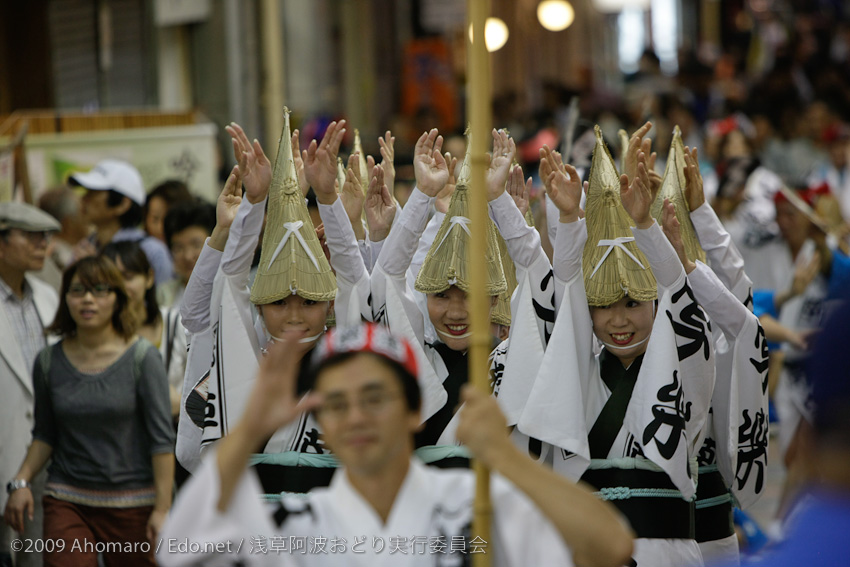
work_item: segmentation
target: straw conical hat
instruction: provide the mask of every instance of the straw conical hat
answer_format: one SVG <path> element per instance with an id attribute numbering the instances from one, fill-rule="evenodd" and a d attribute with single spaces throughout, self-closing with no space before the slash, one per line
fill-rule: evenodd
<path id="1" fill-rule="evenodd" d="M 454 285 L 466 292 L 470 292 L 468 275 L 469 235 L 467 231 L 476 229 L 470 226 L 469 209 L 470 155 L 467 151 L 445 218 L 425 259 L 415 282 L 415 289 L 424 293 L 439 293 Z M 501 261 L 496 237 L 497 230 L 493 222 L 487 218 L 487 248 L 484 260 L 487 267 L 487 282 L 486 291 L 489 296 L 498 295 L 508 289 Z"/>
<path id="2" fill-rule="evenodd" d="M 507 245 L 501 235 L 497 235 L 497 242 L 501 260 L 504 271 L 507 287 L 505 291 L 499 294 L 496 304 L 491 311 L 490 318 L 491 323 L 508 326 L 511 326 L 511 297 L 518 284 L 516 277 L 516 271 L 515 266 L 510 257 L 507 249 Z"/>
<path id="3" fill-rule="evenodd" d="M 499 295 L 498 301 L 492 310 L 490 319 L 492 323 L 501 325 L 510 326 L 512 321 L 511 314 L 511 302 L 512 296 L 518 284 L 516 277 L 516 268 L 509 254 L 505 240 L 497 232 L 496 237 L 503 268 L 507 285 L 507 289 Z M 534 220 L 530 209 L 526 212 L 525 219 L 528 225 L 534 228 Z"/>
<path id="4" fill-rule="evenodd" d="M 256 304 L 266 304 L 294 295 L 316 301 L 329 301 L 335 299 L 337 288 L 336 280 L 315 233 L 311 219 L 297 181 L 292 155 L 290 136 L 289 109 L 284 109 L 284 126 L 274 167 L 269 196 L 266 228 L 264 234 L 260 262 L 251 293 L 251 301 Z"/>
<path id="5" fill-rule="evenodd" d="M 516 268 L 509 254 L 506 243 L 501 234 L 497 232 L 496 237 L 503 268 L 507 284 L 507 289 L 499 295 L 497 302 L 491 311 L 490 319 L 491 323 L 507 326 L 511 326 L 511 299 L 514 291 L 518 284 L 516 277 Z M 530 206 L 524 217 L 528 226 L 534 227 L 534 221 L 532 212 Z M 511 168 L 519 164 L 515 157 L 513 161 Z M 506 128 L 504 132 L 509 133 Z"/>
<path id="6" fill-rule="evenodd" d="M 588 239 L 585 245 L 582 263 L 587 298 L 589 306 L 607 306 L 627 296 L 639 301 L 655 300 L 657 296 L 657 284 L 646 258 L 635 243 L 631 229 L 631 220 L 621 203 L 619 177 L 613 160 L 604 143 L 599 126 L 595 126 L 596 142 L 591 166 L 586 211 Z"/>
<path id="7" fill-rule="evenodd" d="M 686 183 L 684 153 L 684 146 L 678 124 L 674 131 L 661 188 L 657 197 L 652 206 L 651 211 L 652 216 L 661 224 L 664 198 L 668 199 L 675 207 L 677 219 L 679 223 L 686 254 L 689 260 L 706 262 L 706 255 L 699 242 L 692 222 L 690 218 L 689 209 L 684 193 Z"/>

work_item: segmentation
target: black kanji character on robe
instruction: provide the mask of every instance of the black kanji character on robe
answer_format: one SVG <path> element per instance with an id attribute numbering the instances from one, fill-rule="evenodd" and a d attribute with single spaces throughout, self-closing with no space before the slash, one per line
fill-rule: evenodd
<path id="1" fill-rule="evenodd" d="M 500 345 L 493 354 L 491 361 L 491 365 L 489 373 L 491 392 L 497 397 L 498 397 L 501 384 L 505 369 L 504 358 L 506 351 Z"/>
<path id="2" fill-rule="evenodd" d="M 677 303 L 686 296 L 689 301 L 680 311 L 680 317 L 681 321 L 677 321 L 669 310 L 666 313 L 676 335 L 690 341 L 682 345 L 677 341 L 677 347 L 678 357 L 680 361 L 684 360 L 702 349 L 705 360 L 709 360 L 710 354 L 710 345 L 709 341 L 711 328 L 705 313 L 698 304 L 689 285 L 685 283 L 681 289 L 672 296 L 673 303 Z"/>
<path id="3" fill-rule="evenodd" d="M 532 298 L 532 303 L 537 317 L 545 322 L 544 327 L 544 343 L 548 343 L 555 320 L 554 299 L 554 288 L 552 294 L 547 306 L 542 305 Z M 545 293 L 549 287 L 550 282 L 553 281 L 554 275 L 553 270 L 550 269 L 548 273 L 540 283 L 540 290 Z"/>
<path id="4" fill-rule="evenodd" d="M 659 389 L 657 396 L 658 401 L 662 402 L 652 406 L 653 420 L 645 429 L 643 435 L 643 445 L 646 446 L 650 441 L 654 440 L 662 457 L 669 460 L 674 456 L 691 413 L 691 402 L 685 403 L 683 391 L 678 376 L 678 370 L 673 370 L 673 382 Z M 656 436 L 662 426 L 669 426 L 669 437 L 663 441 Z"/>
<path id="5" fill-rule="evenodd" d="M 319 432 L 315 427 L 307 431 L 306 430 L 302 439 L 302 443 L 299 452 L 305 453 L 324 454 L 324 443 Z"/>
<path id="6" fill-rule="evenodd" d="M 752 364 L 759 375 L 763 376 L 762 381 L 762 394 L 767 393 L 768 383 L 768 376 L 767 372 L 769 364 L 768 354 L 768 346 L 764 331 L 761 325 L 759 323 L 755 341 L 755 347 L 759 349 L 760 355 L 759 359 L 750 358 L 749 361 Z"/>
<path id="7" fill-rule="evenodd" d="M 697 456 L 698 466 L 705 466 L 715 464 L 716 460 L 716 444 L 715 440 L 709 437 L 706 437 L 701 447 Z"/>
<path id="8" fill-rule="evenodd" d="M 739 428 L 738 451 L 738 461 L 736 475 L 739 490 L 745 486 L 754 468 L 756 469 L 755 492 L 759 493 L 763 490 L 767 451 L 769 427 L 764 411 L 760 409 L 755 415 L 755 419 L 750 418 L 749 410 L 743 410 L 743 417 L 744 421 Z"/>
<path id="9" fill-rule="evenodd" d="M 626 441 L 624 455 L 625 457 L 634 458 L 640 457 L 645 459 L 645 455 L 643 449 L 636 439 L 633 435 L 629 434 Z"/>
<path id="10" fill-rule="evenodd" d="M 217 427 L 218 423 L 216 420 L 216 398 L 215 394 L 208 391 L 210 373 L 208 371 L 186 398 L 185 405 L 186 411 L 191 420 L 198 428 L 203 429 L 207 427 Z"/>

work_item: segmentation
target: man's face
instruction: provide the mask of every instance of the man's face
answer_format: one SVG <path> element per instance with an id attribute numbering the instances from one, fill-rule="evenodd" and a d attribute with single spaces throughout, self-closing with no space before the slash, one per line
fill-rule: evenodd
<path id="1" fill-rule="evenodd" d="M 206 239 L 209 235 L 204 228 L 197 226 L 191 226 L 174 234 L 171 239 L 171 251 L 174 262 L 174 268 L 177 275 L 184 283 L 188 282 L 195 265 L 203 249 Z"/>
<path id="2" fill-rule="evenodd" d="M 21 273 L 42 270 L 52 232 L 30 232 L 17 229 L 10 229 L 5 237 L 0 239 L 0 262 L 10 269 Z"/>
<path id="3" fill-rule="evenodd" d="M 129 208 L 130 204 L 129 199 L 125 197 L 120 205 L 113 207 L 109 207 L 108 202 L 109 191 L 97 190 L 86 190 L 81 200 L 81 213 L 88 223 L 100 226 L 118 219 Z"/>
<path id="4" fill-rule="evenodd" d="M 168 205 L 164 199 L 159 197 L 153 197 L 147 204 L 147 214 L 144 223 L 145 231 L 150 235 L 164 242 L 165 241 L 164 226 L 164 220 L 168 210 Z"/>
<path id="5" fill-rule="evenodd" d="M 420 415 L 418 411 L 411 411 L 408 407 L 401 382 L 392 369 L 375 355 L 362 354 L 322 371 L 316 378 L 315 391 L 324 397 L 322 405 L 317 411 L 317 416 L 327 444 L 342 463 L 353 473 L 361 476 L 378 474 L 390 467 L 403 467 L 407 465 L 413 450 L 413 434 L 419 429 Z"/>
<path id="6" fill-rule="evenodd" d="M 811 224 L 805 215 L 801 212 L 789 201 L 784 200 L 776 203 L 776 221 L 782 236 L 789 244 L 799 245 L 803 243 L 808 237 Z"/>

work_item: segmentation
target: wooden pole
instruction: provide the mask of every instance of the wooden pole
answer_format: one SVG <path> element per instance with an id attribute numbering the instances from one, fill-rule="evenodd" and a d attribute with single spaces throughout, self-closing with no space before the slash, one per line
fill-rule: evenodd
<path id="1" fill-rule="evenodd" d="M 471 226 L 470 253 L 466 261 L 472 263 L 469 270 L 471 291 L 468 295 L 472 336 L 468 353 L 470 382 L 476 387 L 489 392 L 489 369 L 488 358 L 491 348 L 489 325 L 490 298 L 486 291 L 487 266 L 483 265 L 486 251 L 486 224 L 489 220 L 486 190 L 487 148 L 492 137 L 490 133 L 492 120 L 491 103 L 490 63 L 485 43 L 485 23 L 489 10 L 489 0 L 467 0 L 468 21 L 472 24 L 474 41 L 467 45 L 467 113 L 470 121 L 471 141 L 468 151 L 471 158 L 470 213 Z M 486 553 L 473 555 L 474 567 L 490 567 L 492 548 L 490 522 L 492 511 L 489 490 L 489 472 L 481 462 L 473 461 L 473 468 L 476 474 L 476 488 L 472 534 L 486 542 Z"/>
<path id="2" fill-rule="evenodd" d="M 280 31 L 281 27 L 280 0 L 262 0 L 262 18 L 261 29 L 263 56 L 263 70 L 264 74 L 263 97 L 265 108 L 265 119 L 264 146 L 267 152 L 275 153 L 283 123 L 284 91 L 285 93 L 283 45 Z"/>

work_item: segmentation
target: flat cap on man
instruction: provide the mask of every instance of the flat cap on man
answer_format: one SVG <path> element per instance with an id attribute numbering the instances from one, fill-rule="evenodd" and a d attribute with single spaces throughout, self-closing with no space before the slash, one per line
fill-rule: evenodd
<path id="1" fill-rule="evenodd" d="M 0 230 L 6 230 L 14 228 L 28 232 L 59 231 L 62 225 L 55 218 L 38 208 L 28 204 L 16 202 L 2 202 L 0 205 Z"/>

